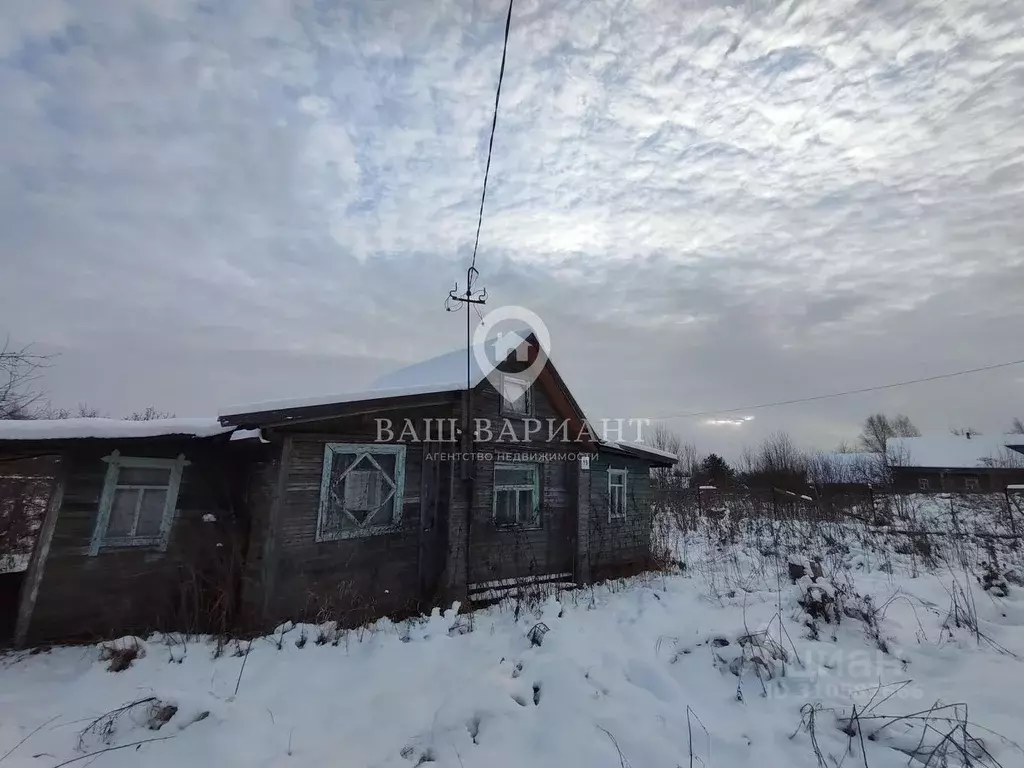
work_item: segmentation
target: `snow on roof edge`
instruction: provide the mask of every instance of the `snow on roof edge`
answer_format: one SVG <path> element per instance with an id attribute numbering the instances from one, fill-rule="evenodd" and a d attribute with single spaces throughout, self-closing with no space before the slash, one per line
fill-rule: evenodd
<path id="1" fill-rule="evenodd" d="M 218 418 L 224 418 L 252 413 L 341 404 L 380 399 L 459 391 L 465 388 L 465 383 L 446 382 L 412 386 L 374 389 L 357 392 L 347 392 L 301 398 L 289 398 L 228 406 L 218 409 Z"/>
<path id="2" fill-rule="evenodd" d="M 950 435 L 941 436 L 899 437 L 886 439 L 886 452 L 888 461 L 897 466 L 925 468 L 973 469 L 1017 461 L 1011 445 L 1015 444 L 1011 435 L 977 435 L 970 438 Z"/>
<path id="3" fill-rule="evenodd" d="M 223 427 L 216 418 L 172 418 L 137 421 L 107 418 L 73 418 L 60 419 L 0 420 L 0 441 L 19 440 L 24 441 L 62 439 L 123 439 L 181 435 L 198 438 L 215 436 L 233 431 L 233 427 Z"/>
<path id="4" fill-rule="evenodd" d="M 634 451 L 642 453 L 646 453 L 660 458 L 669 459 L 678 464 L 678 456 L 672 452 L 666 451 L 648 446 L 646 444 L 630 442 L 599 439 L 599 445 L 608 447 L 617 448 L 621 450 Z"/>

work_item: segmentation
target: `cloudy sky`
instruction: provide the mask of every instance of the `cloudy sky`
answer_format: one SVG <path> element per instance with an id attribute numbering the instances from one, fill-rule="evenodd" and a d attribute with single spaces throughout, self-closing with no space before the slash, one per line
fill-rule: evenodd
<path id="1" fill-rule="evenodd" d="M 479 263 L 493 306 L 523 304 L 544 318 L 552 334 L 552 354 L 590 417 L 656 417 L 822 394 L 1024 358 L 1024 10 L 1019 0 L 672 3 L 638 0 L 516 0 Z M 464 318 L 443 312 L 444 296 L 465 270 L 472 244 L 506 10 L 503 0 L 329 2 L 322 0 L 6 1 L 0 15 L 0 330 L 58 356 L 42 382 L 56 405 L 86 402 L 116 416 L 152 404 L 180 415 L 202 415 L 233 403 L 365 388 L 378 373 L 460 345 Z M 804 445 L 832 446 L 872 410 L 904 411 L 927 432 L 968 425 L 993 432 L 1024 413 L 1024 365 L 974 376 L 818 403 L 752 411 L 742 427 L 686 417 L 669 422 L 701 447 L 729 451 L 783 427 Z"/>

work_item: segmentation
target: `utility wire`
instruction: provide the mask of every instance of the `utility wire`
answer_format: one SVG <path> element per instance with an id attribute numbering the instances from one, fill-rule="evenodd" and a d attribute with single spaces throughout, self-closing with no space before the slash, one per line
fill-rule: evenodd
<path id="1" fill-rule="evenodd" d="M 670 415 L 658 417 L 654 420 L 665 420 L 679 418 L 692 418 L 725 414 L 810 402 L 890 389 L 911 385 L 956 377 L 1024 364 L 1024 359 L 1020 359 L 976 368 L 886 384 L 809 397 L 778 401 L 747 406 Z"/>
<path id="2" fill-rule="evenodd" d="M 502 56 L 496 92 L 490 136 L 478 217 L 478 222 L 472 255 L 471 268 L 475 268 L 480 235 L 490 167 L 497 121 L 499 100 L 505 67 L 513 4 L 513 0 L 509 0 L 508 10 L 504 34 L 504 40 Z"/>

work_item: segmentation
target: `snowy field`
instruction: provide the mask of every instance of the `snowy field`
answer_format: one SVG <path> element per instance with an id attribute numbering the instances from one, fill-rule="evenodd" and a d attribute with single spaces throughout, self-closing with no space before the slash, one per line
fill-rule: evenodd
<path id="1" fill-rule="evenodd" d="M 275 635 L 250 642 L 155 636 L 140 642 L 140 655 L 121 671 L 108 671 L 126 660 L 95 645 L 0 657 L 0 768 L 79 766 L 479 766 L 483 767 L 566 766 L 650 768 L 764 766 L 1024 766 L 1024 752 L 1016 744 L 1024 717 L 1024 590 L 1013 571 L 983 589 L 980 563 L 965 556 L 926 563 L 914 551 L 901 555 L 838 527 L 823 538 L 789 537 L 777 556 L 781 534 L 716 534 L 710 530 L 676 537 L 681 566 L 669 574 L 649 575 L 490 609 L 467 615 L 450 611 L 424 619 L 338 632 L 331 626 L 283 626 Z M 793 553 L 820 556 L 823 576 Z M 789 578 L 790 560 L 809 571 L 794 584 Z"/>

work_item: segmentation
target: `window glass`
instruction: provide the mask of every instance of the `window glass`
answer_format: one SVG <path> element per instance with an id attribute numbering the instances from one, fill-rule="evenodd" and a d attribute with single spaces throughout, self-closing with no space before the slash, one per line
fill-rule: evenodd
<path id="1" fill-rule="evenodd" d="M 143 493 L 135 534 L 137 536 L 156 536 L 160 534 L 167 495 L 167 489 L 146 489 Z"/>
<path id="2" fill-rule="evenodd" d="M 133 489 L 125 489 L 117 488 L 114 492 L 114 496 L 111 506 L 106 533 L 107 537 L 126 537 L 130 535 L 134 522 L 136 509 L 141 491 Z"/>
<path id="3" fill-rule="evenodd" d="M 119 470 L 117 481 L 118 486 L 168 486 L 170 481 L 171 468 L 157 468 L 122 466 Z"/>

